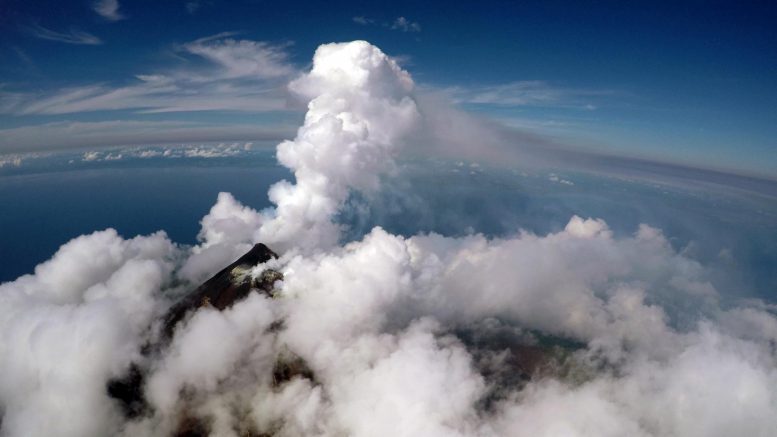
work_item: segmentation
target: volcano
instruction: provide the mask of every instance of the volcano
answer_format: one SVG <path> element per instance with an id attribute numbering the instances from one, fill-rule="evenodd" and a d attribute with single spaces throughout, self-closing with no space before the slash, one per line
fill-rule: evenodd
<path id="1" fill-rule="evenodd" d="M 168 340 L 172 337 L 175 327 L 189 314 L 201 307 L 208 306 L 221 310 L 231 307 L 234 303 L 244 298 L 253 290 L 264 293 L 271 297 L 274 282 L 282 278 L 282 273 L 272 269 L 265 269 L 258 277 L 253 278 L 249 272 L 256 266 L 278 258 L 277 254 L 263 244 L 258 243 L 249 251 L 231 264 L 220 271 L 182 299 L 170 309 L 164 319 L 163 334 L 163 340 Z"/>
<path id="2" fill-rule="evenodd" d="M 281 272 L 267 267 L 257 275 L 252 274 L 254 268 L 278 257 L 278 255 L 265 245 L 259 243 L 238 259 L 223 269 L 172 305 L 164 317 L 160 335 L 156 341 L 146 345 L 143 350 L 144 355 L 158 354 L 168 347 L 173 338 L 176 328 L 199 309 L 208 307 L 221 311 L 227 309 L 253 292 L 261 293 L 274 298 L 274 283 L 284 278 Z M 121 378 L 109 381 L 107 387 L 108 395 L 119 403 L 124 414 L 129 418 L 135 418 L 148 413 L 149 407 L 144 395 L 144 385 L 148 369 L 138 363 L 133 363 L 126 374 Z M 278 358 L 273 373 L 273 384 L 279 385 L 295 377 L 313 378 L 312 373 L 301 359 L 292 354 Z M 185 415 L 181 418 L 178 430 L 173 434 L 179 436 L 203 436 L 208 434 L 206 423 L 192 416 Z M 275 328 L 283 326 L 279 321 Z"/>

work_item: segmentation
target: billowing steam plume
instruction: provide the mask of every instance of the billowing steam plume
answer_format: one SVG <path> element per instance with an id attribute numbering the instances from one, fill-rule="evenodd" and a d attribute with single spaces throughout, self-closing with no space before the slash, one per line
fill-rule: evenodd
<path id="1" fill-rule="evenodd" d="M 403 137 L 418 122 L 419 114 L 410 94 L 414 85 L 409 75 L 377 48 L 365 42 L 354 42 L 349 44 L 333 44 L 320 46 L 316 52 L 311 72 L 290 84 L 290 88 L 301 95 L 310 98 L 304 124 L 299 130 L 295 140 L 281 143 L 276 151 L 279 161 L 294 172 L 296 185 L 280 181 L 269 190 L 269 197 L 277 206 L 274 218 L 263 224 L 257 239 L 284 246 L 328 248 L 336 244 L 339 233 L 331 220 L 346 199 L 350 190 L 377 190 L 380 174 L 391 169 L 392 158 Z"/>
<path id="2" fill-rule="evenodd" d="M 365 42 L 324 45 L 317 50 L 311 72 L 291 84 L 291 88 L 312 100 L 296 139 L 278 146 L 278 159 L 295 172 L 296 184 L 281 182 L 269 191 L 276 209 L 257 213 L 224 193 L 202 222 L 201 245 L 191 250 L 178 248 L 162 233 L 125 240 L 108 230 L 76 238 L 31 274 L 0 286 L 0 402 L 3 435 L 14 436 L 164 436 L 187 430 L 219 436 L 260 435 L 291 436 L 769 436 L 777 429 L 777 320 L 770 305 L 756 301 L 724 306 L 705 266 L 676 252 L 659 230 L 642 224 L 630 237 L 616 239 L 604 221 L 572 217 L 564 230 L 542 236 L 526 233 L 496 240 L 474 235 L 457 239 L 433 234 L 404 238 L 376 228 L 359 241 L 339 247 L 340 229 L 331 220 L 353 190 L 378 190 L 380 175 L 391 171 L 393 156 L 411 130 L 423 128 L 424 120 L 413 102 L 411 77 L 379 50 Z M 149 352 L 145 346 L 159 338 L 161 317 L 176 298 L 232 261 L 260 240 L 283 255 L 238 275 L 256 277 L 269 266 L 284 272 L 271 295 L 255 292 L 222 312 L 206 304 L 178 326 L 167 346 Z M 134 363 L 146 371 L 142 391 L 148 407 L 130 415 L 105 391 L 108 381 L 126 374 Z"/>
<path id="3" fill-rule="evenodd" d="M 277 207 L 272 211 L 262 214 L 240 205 L 227 193 L 222 193 L 209 215 L 203 219 L 202 244 L 184 269 L 184 276 L 201 281 L 214 266 L 226 264 L 247 250 L 251 243 L 261 241 L 283 251 L 294 249 L 309 251 L 330 248 L 337 244 L 341 230 L 332 220 L 352 190 L 370 191 L 378 188 L 380 175 L 393 169 L 393 157 L 403 143 L 403 138 L 418 125 L 420 116 L 411 94 L 414 84 L 409 75 L 379 49 L 362 40 L 346 44 L 329 44 L 320 46 L 314 55 L 312 71 L 290 83 L 290 90 L 310 100 L 304 123 L 294 140 L 281 143 L 276 150 L 279 161 L 294 172 L 296 184 L 282 181 L 272 186 L 268 194 Z"/>

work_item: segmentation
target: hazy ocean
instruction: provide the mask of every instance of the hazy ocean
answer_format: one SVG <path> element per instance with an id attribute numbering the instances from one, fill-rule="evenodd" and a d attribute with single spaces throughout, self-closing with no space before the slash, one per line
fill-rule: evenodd
<path id="1" fill-rule="evenodd" d="M 400 177 L 387 179 L 382 192 L 369 196 L 353 196 L 339 220 L 349 225 L 348 239 L 357 239 L 376 224 L 403 236 L 432 231 L 452 236 L 478 232 L 495 237 L 513 234 L 521 229 L 540 234 L 560 231 L 573 214 L 604 219 L 617 236 L 634 233 L 641 222 L 661 229 L 674 247 L 717 271 L 716 286 L 731 296 L 754 295 L 777 301 L 777 202 L 772 198 L 746 193 L 721 193 L 576 173 L 538 171 L 498 170 L 458 163 L 434 161 L 402 163 Z M 0 283 L 33 271 L 37 264 L 50 258 L 60 245 L 77 236 L 111 227 L 125 237 L 164 230 L 175 243 L 195 244 L 201 218 L 209 211 L 220 191 L 230 192 L 241 202 L 258 210 L 270 206 L 266 193 L 270 184 L 292 175 L 277 164 L 272 151 L 263 149 L 233 157 L 125 159 L 113 161 L 83 162 L 80 154 L 60 154 L 29 161 L 17 168 L 0 168 Z"/>
<path id="2" fill-rule="evenodd" d="M 21 170 L 10 175 L 0 175 L 0 261 L 0 283 L 33 271 L 35 265 L 51 257 L 60 245 L 79 235 L 113 227 L 125 238 L 164 230 L 176 243 L 195 244 L 200 220 L 209 211 L 220 191 L 231 192 L 244 203 L 258 209 L 269 206 L 265 191 L 272 183 L 290 175 L 285 169 L 276 165 L 271 157 L 258 156 L 248 162 L 231 159 L 174 160 L 170 159 L 139 160 L 134 162 L 108 162 L 78 165 L 72 170 L 62 163 L 43 169 Z"/>

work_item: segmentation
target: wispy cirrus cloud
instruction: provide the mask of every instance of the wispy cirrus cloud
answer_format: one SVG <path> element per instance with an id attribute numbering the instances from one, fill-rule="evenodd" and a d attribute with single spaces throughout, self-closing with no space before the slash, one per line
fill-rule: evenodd
<path id="1" fill-rule="evenodd" d="M 67 114 L 106 110 L 133 110 L 144 113 L 210 111 L 219 110 L 260 112 L 282 110 L 286 108 L 286 101 L 283 92 L 272 87 L 252 89 L 238 84 L 188 81 L 182 78 L 156 75 L 139 75 L 134 83 L 126 86 L 114 87 L 107 84 L 98 84 L 62 89 L 50 95 L 38 95 L 34 96 L 0 92 L 0 111 L 19 115 L 56 114 Z"/>
<path id="2" fill-rule="evenodd" d="M 176 48 L 182 55 L 192 57 L 205 63 L 187 65 L 186 69 L 174 68 L 159 72 L 137 75 L 127 83 L 119 86 L 107 83 L 96 83 L 82 86 L 62 88 L 51 92 L 21 92 L 0 88 L 0 113 L 23 115 L 50 114 L 64 114 L 108 110 L 132 110 L 146 113 L 208 111 L 234 111 L 255 112 L 278 111 L 287 109 L 285 81 L 297 71 L 289 61 L 284 46 L 258 41 L 232 39 L 233 33 L 227 33 L 193 41 Z"/>
<path id="3" fill-rule="evenodd" d="M 118 0 L 97 0 L 93 5 L 93 10 L 99 15 L 105 19 L 109 21 L 117 21 L 122 20 L 127 18 L 126 15 L 119 11 L 120 6 Z"/>
<path id="4" fill-rule="evenodd" d="M 50 90 L 17 89 L 9 85 L 0 85 L 0 114 L 24 116 L 26 120 L 35 120 L 34 116 L 75 114 L 78 121 L 73 120 L 44 124 L 31 122 L 0 131 L 0 154 L 5 153 L 91 146 L 124 145 L 173 141 L 214 141 L 270 139 L 279 140 L 289 135 L 281 136 L 278 131 L 259 126 L 238 123 L 233 113 L 239 112 L 251 117 L 272 113 L 282 118 L 291 113 L 286 82 L 298 72 L 288 59 L 285 45 L 235 38 L 236 33 L 224 33 L 200 39 L 174 47 L 181 60 L 179 65 L 126 78 L 119 83 L 99 82 Z M 140 122 L 136 114 L 165 113 L 189 113 L 202 111 L 232 113 L 229 117 L 213 122 Z M 116 120 L 109 122 L 82 122 L 98 111 L 115 111 Z"/>
<path id="5" fill-rule="evenodd" d="M 595 110 L 598 106 L 598 101 L 604 98 L 617 96 L 623 93 L 613 90 L 581 89 L 558 86 L 543 80 L 526 80 L 490 85 L 459 86 L 447 88 L 446 91 L 453 100 L 458 103 L 509 106 L 562 107 L 589 110 Z"/>
<path id="6" fill-rule="evenodd" d="M 232 124 L 204 123 L 181 121 L 158 121 L 113 120 L 109 121 L 89 122 L 65 121 L 4 129 L 0 129 L 0 155 L 34 151 L 75 148 L 115 146 L 145 144 L 226 141 L 265 141 L 278 142 L 293 135 L 296 126 L 278 124 L 271 127 L 252 124 Z"/>
<path id="7" fill-rule="evenodd" d="M 295 70 L 289 63 L 287 54 L 284 46 L 273 45 L 267 42 L 247 40 L 237 40 L 229 37 L 233 33 L 227 33 L 210 37 L 199 39 L 183 45 L 183 50 L 191 54 L 197 55 L 221 66 L 228 77 L 240 77 L 253 76 L 259 78 L 273 78 L 291 75 Z"/>
<path id="8" fill-rule="evenodd" d="M 66 32 L 61 32 L 46 28 L 37 24 L 26 27 L 27 32 L 36 38 L 76 45 L 99 45 L 104 43 L 99 37 L 76 28 L 72 27 Z"/>

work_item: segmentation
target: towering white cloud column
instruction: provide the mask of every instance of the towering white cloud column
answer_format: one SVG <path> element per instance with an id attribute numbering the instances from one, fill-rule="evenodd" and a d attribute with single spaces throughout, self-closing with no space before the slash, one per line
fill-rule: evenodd
<path id="1" fill-rule="evenodd" d="M 411 95 L 414 85 L 410 76 L 378 48 L 364 41 L 355 42 L 323 45 L 316 50 L 311 71 L 290 84 L 292 90 L 310 99 L 304 123 L 294 140 L 281 143 L 277 150 L 278 160 L 295 173 L 296 185 L 283 180 L 270 188 L 269 197 L 277 206 L 275 214 L 262 225 L 255 238 L 281 250 L 291 247 L 306 249 L 329 247 L 337 243 L 341 231 L 331 220 L 352 190 L 370 191 L 378 187 L 380 175 L 392 168 L 394 154 L 405 136 L 419 120 L 419 112 Z"/>

